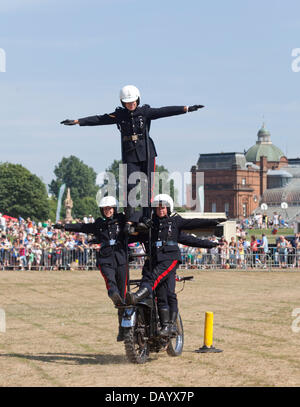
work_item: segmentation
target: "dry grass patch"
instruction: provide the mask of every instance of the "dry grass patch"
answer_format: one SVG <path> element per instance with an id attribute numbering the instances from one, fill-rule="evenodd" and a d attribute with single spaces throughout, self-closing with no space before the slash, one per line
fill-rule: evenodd
<path id="1" fill-rule="evenodd" d="M 152 354 L 149 362 L 143 365 L 131 365 L 125 357 L 124 344 L 116 342 L 117 326 L 117 312 L 107 297 L 104 281 L 97 271 L 9 271 L 0 273 L 1 288 L 0 305 L 6 312 L 6 333 L 0 333 L 0 386 L 209 386 L 300 386 L 300 359 L 298 349 L 300 334 L 292 332 L 293 308 L 300 308 L 299 291 L 300 273 L 279 272 L 219 271 L 190 271 L 179 272 L 186 275 L 195 274 L 194 282 L 187 282 L 183 291 L 178 296 L 185 333 L 184 353 L 178 358 L 169 357 L 166 353 Z M 214 311 L 214 345 L 224 351 L 219 354 L 200 354 L 193 352 L 203 345 L 203 336 L 205 311 Z M 140 272 L 134 271 L 131 276 L 136 279 Z M 183 286 L 179 282 L 178 291 Z"/>

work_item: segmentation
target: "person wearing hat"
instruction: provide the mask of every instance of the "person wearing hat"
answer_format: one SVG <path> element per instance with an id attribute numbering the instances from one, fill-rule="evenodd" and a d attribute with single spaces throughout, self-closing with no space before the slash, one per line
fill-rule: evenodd
<path id="1" fill-rule="evenodd" d="M 214 227 L 227 219 L 201 219 L 197 218 L 189 219 L 185 219 L 176 213 L 172 214 L 174 206 L 173 198 L 166 194 L 159 194 L 154 199 L 152 203 L 153 213 L 151 220 L 151 241 L 149 242 L 148 232 L 140 232 L 136 239 L 144 243 L 146 248 L 146 252 L 149 253 L 149 246 L 151 246 L 151 258 L 146 260 L 142 272 L 142 278 L 140 286 L 137 292 L 127 292 L 126 297 L 126 305 L 135 305 L 141 300 L 149 296 L 155 291 L 160 319 L 162 327 L 161 336 L 168 336 L 172 331 L 174 334 L 174 328 L 177 317 L 178 309 L 177 299 L 175 291 L 175 283 L 176 271 L 182 260 L 178 243 L 191 246 L 209 248 L 215 247 L 220 243 L 199 239 L 192 236 L 183 236 L 181 231 L 205 228 Z"/>
<path id="2" fill-rule="evenodd" d="M 100 200 L 99 205 L 101 216 L 92 223 L 56 224 L 52 227 L 56 229 L 63 229 L 67 231 L 89 234 L 95 235 L 95 241 L 100 245 L 100 249 L 97 253 L 97 265 L 105 281 L 108 295 L 116 306 L 124 305 L 127 286 L 128 271 L 127 256 L 127 249 L 125 243 L 124 233 L 125 213 L 118 213 L 118 201 L 112 196 L 106 196 Z M 119 331 L 117 341 L 123 341 L 123 330 L 121 326 L 122 313 L 122 309 L 118 309 L 119 325 Z"/>
<path id="3" fill-rule="evenodd" d="M 128 220 L 135 206 L 135 196 L 130 200 L 130 191 L 136 186 L 139 181 L 138 179 L 130 180 L 130 175 L 136 172 L 145 174 L 149 184 L 151 181 L 150 175 L 155 172 L 155 158 L 157 154 L 153 140 L 146 137 L 150 129 L 151 121 L 161 118 L 184 114 L 188 112 L 192 112 L 204 107 L 203 105 L 183 106 L 169 106 L 157 108 L 153 108 L 146 104 L 140 106 L 140 92 L 138 88 L 132 85 L 125 85 L 120 92 L 120 100 L 123 107 L 118 107 L 111 113 L 107 114 L 90 116 L 74 120 L 65 119 L 60 124 L 69 125 L 91 126 L 104 125 L 109 125 L 116 124 L 121 134 L 122 158 L 122 162 L 127 165 L 127 193 L 128 205 L 125 212 Z M 145 208 L 150 206 L 147 198 Z M 149 210 L 145 209 L 145 217 Z"/>

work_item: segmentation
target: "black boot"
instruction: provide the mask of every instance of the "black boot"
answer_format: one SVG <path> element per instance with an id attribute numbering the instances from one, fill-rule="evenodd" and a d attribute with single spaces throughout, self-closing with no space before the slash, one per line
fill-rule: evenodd
<path id="1" fill-rule="evenodd" d="M 149 296 L 150 293 L 147 287 L 142 287 L 136 292 L 135 293 L 129 292 L 126 293 L 126 305 L 135 305 L 141 300 Z"/>
<path id="2" fill-rule="evenodd" d="M 123 310 L 119 309 L 118 312 L 118 319 L 119 325 L 118 329 L 117 342 L 125 341 L 124 340 L 124 329 L 121 325 L 123 314 Z"/>
<path id="3" fill-rule="evenodd" d="M 148 231 L 151 227 L 153 223 L 152 219 L 144 216 L 141 221 L 142 222 L 137 223 L 136 227 L 135 225 L 135 230 L 138 232 L 143 232 Z"/>
<path id="4" fill-rule="evenodd" d="M 175 311 L 171 312 L 171 315 L 169 323 L 170 323 L 170 336 L 175 337 L 177 334 L 178 333 L 177 328 L 177 312 L 173 312 Z"/>
<path id="5" fill-rule="evenodd" d="M 140 222 L 135 225 L 134 230 L 136 232 L 142 232 L 140 233 L 146 232 L 150 229 L 149 228 L 145 223 Z"/>
<path id="6" fill-rule="evenodd" d="M 167 308 L 161 308 L 163 309 L 159 309 L 159 316 L 161 325 L 161 329 L 159 332 L 159 336 L 166 337 L 170 336 L 170 323 L 169 325 L 170 316 L 169 309 Z"/>
<path id="7" fill-rule="evenodd" d="M 119 294 L 118 292 L 115 292 L 110 295 L 109 296 L 113 302 L 115 306 L 125 305 L 124 301 L 123 300 Z"/>

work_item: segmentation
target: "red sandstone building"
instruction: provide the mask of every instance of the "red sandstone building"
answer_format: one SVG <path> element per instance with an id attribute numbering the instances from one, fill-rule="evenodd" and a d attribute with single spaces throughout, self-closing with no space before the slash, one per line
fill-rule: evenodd
<path id="1" fill-rule="evenodd" d="M 257 143 L 244 153 L 238 153 L 200 154 L 197 164 L 191 168 L 192 176 L 192 185 L 193 197 L 195 197 L 196 189 L 195 181 L 197 172 L 202 172 L 204 175 L 204 212 L 225 212 L 229 218 L 240 218 L 247 217 L 259 206 L 262 197 L 268 186 L 268 180 L 267 173 L 273 172 L 288 165 L 288 160 L 280 149 L 272 144 L 270 134 L 263 125 L 259 131 L 257 137 Z"/>

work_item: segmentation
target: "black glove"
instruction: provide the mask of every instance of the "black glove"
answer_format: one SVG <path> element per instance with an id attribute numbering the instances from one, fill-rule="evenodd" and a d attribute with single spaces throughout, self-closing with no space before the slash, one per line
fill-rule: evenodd
<path id="1" fill-rule="evenodd" d="M 74 120 L 71 120 L 67 119 L 61 122 L 60 123 L 60 124 L 69 125 L 75 125 L 76 124 Z"/>
<path id="2" fill-rule="evenodd" d="M 220 224 L 221 223 L 225 222 L 228 219 L 222 218 L 218 218 L 214 219 L 208 219 L 208 223 L 211 223 L 211 225 L 215 225 L 216 226 Z"/>
<path id="3" fill-rule="evenodd" d="M 142 219 L 142 223 L 143 223 L 149 228 L 151 228 L 153 224 L 153 223 L 152 219 L 147 217 L 143 217 Z"/>
<path id="4" fill-rule="evenodd" d="M 225 218 L 218 218 L 216 219 L 217 223 L 221 223 L 227 221 L 227 219 Z"/>
<path id="5" fill-rule="evenodd" d="M 212 247 L 216 247 L 220 245 L 220 243 L 218 242 L 211 242 Z"/>
<path id="6" fill-rule="evenodd" d="M 94 238 L 90 240 L 87 242 L 89 245 L 95 244 L 99 244 L 100 243 L 97 238 Z"/>
<path id="7" fill-rule="evenodd" d="M 55 229 L 64 229 L 64 225 L 62 224 L 54 224 L 53 227 Z"/>
<path id="8" fill-rule="evenodd" d="M 192 112 L 204 107 L 203 105 L 192 105 L 194 106 L 189 106 L 188 108 L 188 112 Z"/>

